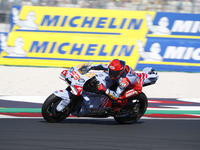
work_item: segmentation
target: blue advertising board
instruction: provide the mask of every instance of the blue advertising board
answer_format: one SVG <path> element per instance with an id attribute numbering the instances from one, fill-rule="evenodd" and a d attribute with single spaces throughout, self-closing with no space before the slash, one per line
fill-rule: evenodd
<path id="1" fill-rule="evenodd" d="M 150 14 L 146 14 L 146 25 L 149 30 L 147 36 L 146 35 L 147 40 L 145 43 L 139 39 L 137 42 L 138 49 L 137 50 L 140 57 L 138 64 L 136 68 L 137 69 L 141 70 L 145 67 L 150 66 L 158 70 L 167 71 L 200 72 L 200 14 L 189 14 L 169 13 L 157 12 L 154 19 Z"/>

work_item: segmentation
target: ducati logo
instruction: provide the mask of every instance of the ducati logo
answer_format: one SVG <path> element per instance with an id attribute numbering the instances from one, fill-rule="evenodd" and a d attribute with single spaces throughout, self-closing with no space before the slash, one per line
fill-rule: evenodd
<path id="1" fill-rule="evenodd" d="M 81 87 L 77 87 L 77 90 L 82 90 L 82 88 Z"/>

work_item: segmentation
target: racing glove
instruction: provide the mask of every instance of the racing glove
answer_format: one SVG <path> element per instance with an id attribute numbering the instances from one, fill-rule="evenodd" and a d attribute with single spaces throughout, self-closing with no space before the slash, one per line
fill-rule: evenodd
<path id="1" fill-rule="evenodd" d="M 103 95 L 104 93 L 110 97 L 111 99 L 116 100 L 117 104 L 119 104 L 121 106 L 125 106 L 127 103 L 127 99 L 119 99 L 117 95 L 114 91 L 111 90 L 106 88 L 103 84 L 99 84 L 98 83 L 97 88 L 99 92 L 100 90 Z"/>
<path id="2" fill-rule="evenodd" d="M 118 97 L 116 93 L 108 88 L 107 88 L 102 84 L 97 84 L 97 90 L 98 90 L 100 94 L 105 94 L 111 98 L 111 99 L 116 100 L 118 99 Z"/>
<path id="3" fill-rule="evenodd" d="M 106 87 L 102 84 L 98 84 L 97 87 L 98 90 L 101 91 L 105 92 L 106 91 Z"/>
<path id="4" fill-rule="evenodd" d="M 106 87 L 102 84 L 98 84 L 96 85 L 97 91 L 96 93 L 99 94 L 105 94 L 106 90 Z"/>

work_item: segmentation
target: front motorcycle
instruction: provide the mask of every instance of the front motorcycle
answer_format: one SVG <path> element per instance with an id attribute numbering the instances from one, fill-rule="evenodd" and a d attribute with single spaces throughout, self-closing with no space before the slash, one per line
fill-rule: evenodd
<path id="1" fill-rule="evenodd" d="M 44 103 L 42 107 L 42 115 L 45 120 L 49 122 L 53 122 L 54 123 L 62 121 L 67 118 L 71 114 L 80 117 L 108 117 L 112 116 L 118 123 L 123 124 L 130 124 L 135 122 L 139 120 L 144 114 L 146 110 L 148 105 L 148 101 L 146 96 L 143 92 L 139 94 L 128 99 L 127 105 L 114 111 L 113 108 L 117 105 L 115 101 L 111 99 L 106 96 L 95 94 L 91 95 L 91 94 L 84 96 L 84 91 L 87 93 L 95 93 L 96 88 L 95 87 L 98 82 L 96 78 L 97 76 L 102 77 L 106 75 L 102 73 L 98 74 L 99 73 L 92 73 L 88 74 L 84 73 L 84 65 L 82 66 L 74 67 L 68 70 L 70 71 L 65 73 L 64 72 L 65 80 L 68 86 L 65 90 L 60 90 L 55 92 L 48 97 Z M 71 93 L 70 98 L 70 103 L 66 106 L 62 112 L 59 112 L 55 109 L 62 99 L 61 97 L 65 95 L 68 90 Z M 149 76 L 149 78 L 143 73 L 138 75 L 142 81 L 144 87 L 148 85 L 154 84 L 157 79 L 157 76 Z M 80 80 L 82 84 L 76 81 Z"/>

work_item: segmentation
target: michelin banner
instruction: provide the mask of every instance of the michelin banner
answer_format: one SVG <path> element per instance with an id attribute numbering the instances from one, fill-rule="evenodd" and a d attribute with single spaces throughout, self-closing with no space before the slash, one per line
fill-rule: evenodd
<path id="1" fill-rule="evenodd" d="M 91 61 L 95 63 L 109 63 L 111 60 L 116 58 L 125 60 L 131 66 L 135 68 L 140 55 L 137 52 L 136 42 L 138 38 L 144 41 L 146 41 L 145 37 L 148 31 L 144 19 L 147 12 L 123 11 L 113 10 L 91 9 L 65 8 L 55 7 L 47 7 L 13 6 L 11 10 L 11 27 L 10 32 L 7 37 L 5 34 L 1 34 L 1 47 L 2 51 L 1 53 L 0 64 L 11 65 L 46 66 L 69 67 L 73 66 L 79 63 Z M 154 16 L 156 12 L 148 12 L 150 14 Z"/>
<path id="2" fill-rule="evenodd" d="M 142 69 L 147 66 L 151 66 L 157 70 L 168 71 L 179 71 L 196 72 L 200 72 L 200 44 L 199 39 L 191 39 L 169 38 L 158 38 L 152 37 L 147 39 L 147 41 L 145 45 L 144 44 L 141 40 L 138 40 L 137 43 L 138 47 L 137 50 L 140 56 L 140 58 L 137 66 L 136 69 L 142 70 Z"/>
<path id="3" fill-rule="evenodd" d="M 157 70 L 168 71 L 177 71 L 196 72 L 200 72 L 200 14 L 187 14 L 171 13 L 167 13 L 157 12 L 155 17 L 149 14 L 146 14 L 146 25 L 148 29 L 148 34 L 147 32 L 146 39 L 147 39 L 146 43 L 140 40 L 137 40 L 137 50 L 140 57 L 139 61 L 137 65 L 136 69 L 142 70 L 145 66 L 151 66 Z"/>
<path id="4" fill-rule="evenodd" d="M 34 34 L 20 33 L 20 36 L 14 32 L 10 32 L 8 38 L 10 39 L 8 43 L 5 41 L 6 37 L 4 34 L 0 35 L 5 39 L 1 41 L 2 45 L 2 49 L 5 49 L 1 54 L 0 63 L 8 65 L 20 65 L 43 66 L 71 67 L 78 64 L 84 62 L 88 62 L 92 61 L 94 63 L 108 63 L 114 58 L 119 58 L 127 61 L 127 63 L 134 64 L 133 59 L 137 60 L 139 55 L 137 53 L 135 40 L 128 38 L 115 38 L 103 37 L 105 38 L 93 37 L 73 36 L 59 35 L 49 36 L 41 34 L 39 37 L 38 34 Z"/>
<path id="5" fill-rule="evenodd" d="M 181 71 L 200 72 L 200 46 L 198 42 L 200 38 L 200 15 L 196 14 L 189 14 L 167 13 L 147 11 L 133 11 L 115 10 L 72 8 L 48 7 L 24 6 L 13 6 L 11 10 L 11 28 L 8 34 L 0 33 L 0 64 L 5 65 L 45 66 L 54 67 L 70 67 L 83 62 L 107 63 L 116 58 L 125 60 L 131 67 L 141 70 L 145 67 L 152 67 L 157 70 L 170 71 Z"/>

